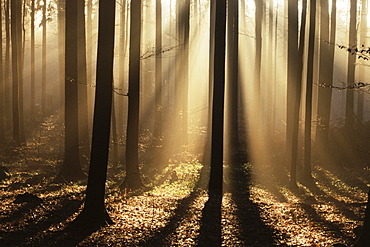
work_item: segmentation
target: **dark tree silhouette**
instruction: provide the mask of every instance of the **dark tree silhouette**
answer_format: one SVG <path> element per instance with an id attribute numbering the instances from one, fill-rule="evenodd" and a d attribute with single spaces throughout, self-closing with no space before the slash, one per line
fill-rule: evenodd
<path id="1" fill-rule="evenodd" d="M 211 156 L 211 165 L 209 185 L 209 197 L 217 197 L 222 195 L 223 181 L 223 166 L 224 122 L 224 107 L 225 85 L 225 46 L 226 36 L 225 38 L 226 30 L 226 0 L 217 0 L 215 3 L 215 10 L 211 14 L 211 18 L 215 18 L 215 24 L 212 28 L 214 33 L 214 44 L 214 57 L 213 70 L 214 74 L 213 78 L 214 82 L 213 84 L 212 117 L 212 125 Z"/>
<path id="2" fill-rule="evenodd" d="M 77 0 L 77 45 L 78 55 L 77 59 L 78 63 L 78 104 L 79 134 L 80 160 L 83 167 L 88 164 L 88 158 L 90 151 L 90 139 L 88 109 L 88 99 L 87 95 L 88 93 L 87 88 L 86 53 L 85 14 L 85 0 Z"/>
<path id="3" fill-rule="evenodd" d="M 298 95 L 297 93 L 300 89 L 296 88 L 300 85 L 301 81 L 299 77 L 299 68 L 298 64 L 299 60 L 298 47 L 298 0 L 290 0 L 288 7 L 288 69 L 287 92 L 287 126 L 286 130 L 287 136 L 287 146 L 288 154 L 287 158 L 290 165 L 290 183 L 294 186 L 296 186 L 296 173 L 297 153 L 292 149 L 296 149 L 297 144 L 296 141 L 296 136 L 298 133 L 298 125 L 295 118 L 299 118 L 295 115 L 300 106 L 296 105 L 299 103 Z"/>
<path id="4" fill-rule="evenodd" d="M 4 109 L 4 93 L 3 66 L 3 47 L 1 44 L 0 49 L 0 137 L 2 140 L 5 136 L 5 129 L 4 122 L 5 118 Z M 3 15 L 2 5 L 0 3 L 0 39 L 3 43 L 3 26 L 2 28 L 3 23 L 3 19 L 2 15 Z"/>
<path id="5" fill-rule="evenodd" d="M 47 21 L 47 17 L 46 13 L 47 9 L 47 2 L 43 0 L 42 11 L 42 22 L 41 24 L 43 28 L 42 29 L 42 71 L 41 90 L 41 99 L 42 103 L 41 105 L 42 109 L 42 113 L 45 114 L 46 112 L 46 85 L 46 78 L 47 54 L 46 56 L 47 48 L 47 26 L 46 28 Z"/>
<path id="6" fill-rule="evenodd" d="M 96 86 L 92 144 L 89 172 L 85 203 L 82 211 L 76 220 L 94 225 L 103 225 L 113 223 L 105 208 L 104 197 L 105 199 L 105 188 L 109 149 L 109 145 L 112 101 L 113 81 L 114 36 L 115 18 L 115 0 L 99 1 L 99 20 L 98 43 Z"/>
<path id="7" fill-rule="evenodd" d="M 59 65 L 60 87 L 60 93 L 59 91 L 60 97 L 60 106 L 61 110 L 64 109 L 64 86 L 65 80 L 64 76 L 65 72 L 64 70 L 65 64 L 64 65 L 65 53 L 65 1 L 67 0 L 59 0 L 57 8 L 58 8 L 58 53 Z M 33 52 L 30 52 L 34 54 L 34 42 L 32 46 L 31 44 L 31 50 L 33 47 Z M 33 37 L 34 35 L 34 28 L 33 26 L 33 30 L 31 27 L 31 32 L 33 32 Z M 34 12 L 32 11 L 31 15 L 34 17 Z M 32 22 L 34 26 L 34 20 L 33 18 L 33 20 Z"/>
<path id="8" fill-rule="evenodd" d="M 312 96 L 313 80 L 314 58 L 315 37 L 316 23 L 316 0 L 310 0 L 310 14 L 309 21 L 310 19 L 309 29 L 309 33 L 307 67 L 306 93 L 305 98 L 306 96 L 305 115 L 305 135 L 304 139 L 305 141 L 304 148 L 305 146 L 304 157 L 304 173 L 307 178 L 312 179 L 311 170 L 311 131 L 312 109 Z"/>
<path id="9" fill-rule="evenodd" d="M 355 121 L 354 106 L 354 90 L 346 90 L 346 99 L 345 128 L 349 134 L 354 128 Z M 349 41 L 349 45 L 352 46 L 357 44 L 357 0 L 350 0 L 350 8 Z M 355 84 L 355 67 L 356 57 L 349 53 L 348 52 L 347 76 L 348 80 L 347 85 L 349 88 Z"/>
<path id="10" fill-rule="evenodd" d="M 320 17 L 321 21 L 319 26 L 320 30 L 320 39 L 319 76 L 319 82 L 325 85 L 325 87 L 318 87 L 317 117 L 319 122 L 316 129 L 316 136 L 315 149 L 319 151 L 327 147 L 329 139 L 329 126 L 331 106 L 332 90 L 333 73 L 334 55 L 334 46 L 329 44 L 335 42 L 335 31 L 331 32 L 328 30 L 335 30 L 336 22 L 336 8 L 332 7 L 331 19 L 329 22 L 329 7 L 328 0 L 320 1 L 320 8 L 321 6 Z M 332 6 L 336 6 L 336 1 L 332 1 Z M 331 26 L 328 25 L 330 21 Z"/>
<path id="11" fill-rule="evenodd" d="M 22 120 L 20 110 L 21 112 L 20 100 L 21 94 L 20 96 L 20 91 L 22 76 L 21 69 L 21 42 L 22 38 L 21 27 L 22 23 L 21 4 L 22 2 L 19 0 L 11 0 L 11 30 L 12 52 L 12 103 L 13 119 L 13 141 L 17 144 L 22 144 L 25 140 L 23 131 L 21 127 L 21 122 Z"/>
<path id="12" fill-rule="evenodd" d="M 78 6 L 76 1 L 66 1 L 66 14 L 69 18 L 66 18 L 65 51 L 65 149 L 64 162 L 61 171 L 57 180 L 61 178 L 66 181 L 71 180 L 77 180 L 85 177 L 81 167 L 79 149 L 79 135 L 78 128 L 79 124 L 78 115 L 78 65 L 77 24 Z"/>
<path id="13" fill-rule="evenodd" d="M 36 80 L 35 59 L 35 0 L 31 0 L 31 17 L 30 24 L 31 38 L 30 36 L 31 42 L 31 55 L 31 90 L 31 99 L 30 103 L 31 107 L 31 115 L 35 115 L 35 111 L 36 97 L 35 99 L 36 91 L 35 93 L 36 89 L 35 90 L 36 84 Z M 63 56 L 64 52 L 64 50 L 63 49 L 63 54 L 60 54 L 60 56 Z M 61 76 L 64 82 L 63 78 L 65 77 Z M 60 1 L 58 1 L 58 5 Z M 60 46 L 59 49 L 61 49 Z"/>
<path id="14" fill-rule="evenodd" d="M 131 2 L 130 42 L 129 63 L 129 80 L 128 103 L 127 135 L 126 144 L 126 176 L 120 187 L 122 189 L 136 189 L 143 186 L 140 175 L 139 166 L 138 149 L 139 127 L 139 116 L 140 82 L 140 51 L 141 29 L 141 0 Z"/>
<path id="15" fill-rule="evenodd" d="M 238 91 L 239 83 L 239 79 L 238 74 L 239 66 L 238 62 L 239 58 L 238 54 L 239 38 L 239 15 L 238 17 L 239 9 L 239 5 L 238 1 L 228 1 L 228 13 L 227 26 L 228 24 L 227 41 L 227 86 L 226 92 L 227 94 L 226 98 L 227 116 L 227 127 L 228 137 L 226 146 L 228 151 L 227 152 L 228 155 L 227 160 L 233 163 L 238 160 L 238 111 L 239 89 Z"/>

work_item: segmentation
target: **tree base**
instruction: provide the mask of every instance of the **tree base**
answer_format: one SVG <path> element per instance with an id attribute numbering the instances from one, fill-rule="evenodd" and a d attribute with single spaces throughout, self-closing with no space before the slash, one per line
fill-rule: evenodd
<path id="1" fill-rule="evenodd" d="M 132 174 L 130 175 L 125 177 L 124 181 L 120 184 L 119 188 L 122 190 L 127 191 L 132 191 L 140 189 L 145 187 L 144 183 L 143 183 L 141 178 L 139 174 L 135 175 L 136 174 Z"/>
<path id="2" fill-rule="evenodd" d="M 83 210 L 81 212 L 76 218 L 73 222 L 77 224 L 86 225 L 90 227 L 94 227 L 98 228 L 104 226 L 109 225 L 114 223 L 110 217 L 108 213 L 105 208 L 103 209 L 92 208 L 90 209 L 85 206 Z"/>
<path id="3" fill-rule="evenodd" d="M 58 183 L 62 183 L 75 182 L 85 179 L 87 179 L 87 174 L 86 174 L 81 170 L 69 171 L 65 169 L 63 169 L 56 177 L 54 180 L 54 182 Z"/>

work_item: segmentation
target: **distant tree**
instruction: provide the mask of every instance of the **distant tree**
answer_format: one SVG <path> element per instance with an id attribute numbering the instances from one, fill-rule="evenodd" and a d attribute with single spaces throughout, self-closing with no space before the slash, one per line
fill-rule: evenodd
<path id="1" fill-rule="evenodd" d="M 10 67 L 11 63 L 10 58 L 11 43 L 10 20 L 10 0 L 6 0 L 4 3 L 4 7 L 5 27 L 5 36 L 6 34 L 5 43 L 5 54 L 4 81 L 4 104 L 5 110 L 4 108 L 5 118 L 5 127 L 6 129 L 10 129 L 12 125 L 11 121 L 12 117 L 12 106 L 11 99 L 10 78 Z"/>
<path id="2" fill-rule="evenodd" d="M 306 92 L 305 99 L 306 99 L 305 110 L 305 131 L 304 138 L 305 142 L 304 147 L 305 147 L 304 152 L 304 173 L 307 178 L 312 178 L 311 171 L 311 131 L 312 109 L 312 96 L 313 80 L 314 58 L 315 39 L 316 27 L 316 0 L 310 0 L 310 11 L 309 20 L 310 20 L 309 29 L 308 54 L 307 63 Z"/>
<path id="3" fill-rule="evenodd" d="M 156 0 L 156 37 L 155 41 L 156 51 L 157 54 L 155 60 L 155 113 L 154 118 L 155 118 L 154 122 L 153 145 L 155 154 L 156 154 L 155 158 L 157 163 L 161 164 L 163 156 L 162 150 L 163 140 L 163 133 L 162 129 L 163 127 L 162 123 L 163 107 L 163 89 L 162 91 L 163 83 L 162 60 L 162 56 L 160 55 L 160 51 L 162 48 L 162 0 Z"/>
<path id="4" fill-rule="evenodd" d="M 89 172 L 84 208 L 76 220 L 77 221 L 99 226 L 113 223 L 106 210 L 104 201 L 105 197 L 105 188 L 109 151 L 111 114 L 113 83 L 114 37 L 115 25 L 115 0 L 105 0 L 99 2 L 99 20 L 98 43 L 97 69 L 96 82 L 96 88 L 94 112 L 93 129 L 92 145 Z"/>
<path id="5" fill-rule="evenodd" d="M 345 128 L 348 132 L 348 133 L 354 129 L 355 114 L 354 111 L 354 90 L 346 90 L 346 101 L 345 124 Z M 354 47 L 357 43 L 357 0 L 350 0 L 350 11 L 349 34 L 349 45 Z M 350 87 L 355 84 L 355 67 L 356 57 L 349 53 L 348 52 L 347 65 L 347 79 L 348 77 L 347 86 Z"/>
<path id="6" fill-rule="evenodd" d="M 12 94 L 13 126 L 13 140 L 18 144 L 22 144 L 25 140 L 24 135 L 24 131 L 21 127 L 21 122 L 22 120 L 20 110 L 22 109 L 20 106 L 20 97 L 23 97 L 20 94 L 20 88 L 22 84 L 20 81 L 22 80 L 21 75 L 22 75 L 21 56 L 21 50 L 22 34 L 21 30 L 22 20 L 22 0 L 11 0 L 11 30 L 12 52 Z"/>
<path id="7" fill-rule="evenodd" d="M 336 8 L 332 7 L 331 18 L 329 20 L 329 5 L 328 0 L 322 0 L 320 3 L 320 21 L 319 28 L 320 36 L 319 75 L 319 83 L 325 85 L 325 87 L 318 87 L 317 118 L 319 123 L 316 127 L 315 149 L 318 151 L 328 147 L 329 135 L 329 125 L 331 108 L 332 88 L 331 89 L 333 78 L 334 48 L 330 43 L 335 43 L 336 17 Z M 335 0 L 332 1 L 332 6 L 335 6 L 336 2 Z M 328 26 L 330 22 L 332 26 Z"/>
<path id="8" fill-rule="evenodd" d="M 58 49 L 59 67 L 60 89 L 59 88 L 60 98 L 60 110 L 63 111 L 64 109 L 64 97 L 65 71 L 65 60 L 64 62 L 65 56 L 65 5 L 65 1 L 67 0 L 58 0 L 57 4 L 58 14 L 57 16 L 58 20 Z M 34 55 L 34 40 L 33 42 L 33 46 L 31 43 L 31 49 L 33 49 L 33 57 Z M 34 35 L 34 31 L 31 27 L 31 32 L 33 32 L 33 37 Z M 34 13 L 32 12 L 31 14 L 34 18 Z M 33 24 L 34 20 L 30 23 Z M 34 5 L 34 0 L 32 0 Z M 33 71 L 34 69 L 34 65 L 33 66 Z M 33 63 L 34 64 L 34 60 Z"/>
<path id="9" fill-rule="evenodd" d="M 141 30 L 141 21 L 142 16 L 141 12 L 141 0 L 131 1 L 130 38 L 129 67 L 129 79 L 128 102 L 128 108 L 126 148 L 126 176 L 120 187 L 122 189 L 136 189 L 143 186 L 140 175 L 138 151 L 139 127 L 139 110 L 140 88 L 140 52 Z"/>
<path id="10" fill-rule="evenodd" d="M 298 140 L 299 118 L 299 109 L 300 99 L 302 67 L 302 56 L 304 37 L 304 23 L 302 23 L 300 44 L 298 41 L 298 0 L 290 0 L 288 7 L 288 71 L 287 94 L 287 139 L 288 161 L 290 165 L 290 182 L 292 186 L 296 186 L 296 180 L 297 158 Z M 304 11 L 302 11 L 302 20 L 306 19 Z M 304 5 L 302 10 L 305 10 Z"/>
<path id="11" fill-rule="evenodd" d="M 239 83 L 239 62 L 238 64 L 239 57 L 238 53 L 239 39 L 239 5 L 238 1 L 227 1 L 228 5 L 227 10 L 228 10 L 227 29 L 227 86 L 226 93 L 227 91 L 226 101 L 227 99 L 226 105 L 227 109 L 226 112 L 228 139 L 226 143 L 227 150 L 228 160 L 233 163 L 237 161 L 238 153 L 238 143 L 239 145 L 238 136 L 238 112 L 239 90 L 238 91 Z"/>
<path id="12" fill-rule="evenodd" d="M 77 0 L 77 47 L 78 53 L 77 57 L 78 75 L 78 108 L 79 138 L 80 158 L 82 166 L 87 166 L 90 150 L 90 135 L 89 128 L 88 105 L 87 77 L 86 44 L 85 11 L 85 0 Z"/>
<path id="13" fill-rule="evenodd" d="M 4 124 L 5 116 L 4 109 L 5 111 L 4 104 L 4 83 L 3 64 L 3 46 L 1 42 L 0 51 L 0 137 L 2 140 L 5 136 L 5 126 Z M 3 41 L 3 14 L 2 5 L 0 2 L 0 39 L 2 43 Z"/>
<path id="14" fill-rule="evenodd" d="M 367 21 L 368 19 L 368 1 L 366 0 L 362 0 L 361 3 L 362 9 L 361 13 L 360 32 L 360 43 L 363 44 L 367 43 L 368 35 Z M 357 108 L 357 115 L 358 121 L 362 124 L 364 121 L 364 95 L 362 92 L 358 93 Z M 365 70 L 365 64 L 360 64 L 363 65 L 359 67 L 359 79 L 360 81 L 364 81 L 366 73 Z"/>
<path id="15" fill-rule="evenodd" d="M 67 0 L 65 6 L 66 15 L 69 18 L 66 18 L 65 39 L 65 147 L 64 162 L 59 176 L 66 180 L 77 180 L 86 176 L 83 173 L 80 161 L 79 142 L 79 133 L 78 104 L 78 46 L 77 42 L 78 34 L 77 24 L 78 12 L 78 1 Z"/>
<path id="16" fill-rule="evenodd" d="M 46 103 L 47 105 L 46 98 L 46 80 L 47 54 L 46 56 L 47 50 L 47 0 L 43 1 L 42 10 L 42 23 L 41 21 L 42 29 L 42 68 L 41 89 L 41 102 L 42 114 L 46 115 Z"/>
<path id="17" fill-rule="evenodd" d="M 35 0 L 31 0 L 31 4 L 30 23 L 30 32 L 31 32 L 30 36 L 31 42 L 30 47 L 31 65 L 30 63 L 31 71 L 31 83 L 30 87 L 31 98 L 30 103 L 31 115 L 35 115 L 36 111 L 35 108 L 36 100 L 35 102 L 36 87 L 35 83 L 36 79 L 35 60 Z M 60 2 L 62 1 L 58 1 L 58 3 Z M 61 49 L 60 46 L 59 49 Z"/>
<path id="18" fill-rule="evenodd" d="M 264 22 L 264 18 L 265 0 L 255 0 L 256 9 L 255 14 L 255 35 L 256 39 L 255 56 L 255 61 L 254 78 L 256 90 L 257 90 L 256 95 L 260 94 L 259 93 L 260 86 L 260 82 L 262 63 L 262 26 Z"/>
<path id="19" fill-rule="evenodd" d="M 224 126 L 224 109 L 225 87 L 225 60 L 226 28 L 226 0 L 213 0 L 215 9 L 211 13 L 211 17 L 214 21 L 215 25 L 210 27 L 215 29 L 210 31 L 215 35 L 212 37 L 210 42 L 214 42 L 214 59 L 212 71 L 214 72 L 213 79 L 212 112 L 212 122 L 211 159 L 211 165 L 209 185 L 209 191 L 208 193 L 210 197 L 217 197 L 222 195 L 223 183 L 223 166 Z"/>

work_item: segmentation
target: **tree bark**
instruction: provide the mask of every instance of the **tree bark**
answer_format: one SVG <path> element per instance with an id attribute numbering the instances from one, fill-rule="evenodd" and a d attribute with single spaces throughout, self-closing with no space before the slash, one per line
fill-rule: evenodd
<path id="1" fill-rule="evenodd" d="M 345 128 L 348 134 L 354 129 L 355 120 L 354 105 L 354 94 L 353 90 L 347 90 L 346 103 L 345 124 Z M 357 0 L 351 0 L 350 15 L 349 39 L 349 47 L 356 46 L 357 44 L 357 31 L 356 27 L 357 23 Z M 348 58 L 347 79 L 348 77 L 347 83 L 347 87 L 349 88 L 355 85 L 355 68 L 356 56 L 348 52 Z"/>
<path id="2" fill-rule="evenodd" d="M 113 223 L 105 207 L 105 188 L 109 151 L 109 145 L 112 103 L 113 79 L 114 40 L 115 22 L 115 0 L 105 0 L 99 2 L 99 21 L 98 44 L 97 70 L 96 81 L 96 88 L 94 112 L 93 131 L 92 146 L 89 173 L 84 207 L 81 213 L 76 220 L 93 225 L 103 225 Z"/>
<path id="3" fill-rule="evenodd" d="M 31 84 L 30 88 L 31 98 L 30 104 L 31 104 L 31 114 L 33 117 L 36 113 L 35 104 L 36 106 L 36 98 L 35 96 L 36 92 L 35 86 L 36 88 L 35 77 L 36 72 L 35 69 L 35 0 L 32 0 L 31 3 L 31 24 L 30 22 L 31 28 L 31 42 L 30 46 L 31 52 Z"/>
<path id="4" fill-rule="evenodd" d="M 300 72 L 301 68 L 299 59 L 298 36 L 298 0 L 289 0 L 288 13 L 288 71 L 287 94 L 287 138 L 288 162 L 290 166 L 290 184 L 295 187 L 296 185 L 297 154 L 298 127 L 299 128 L 298 122 L 299 116 L 299 108 L 301 84 Z"/>
<path id="5" fill-rule="evenodd" d="M 141 30 L 141 0 L 131 1 L 130 43 L 129 66 L 129 81 L 128 104 L 127 134 L 126 145 L 126 176 L 123 182 L 120 186 L 121 189 L 137 189 L 143 186 L 140 175 L 138 151 L 139 126 L 140 82 L 140 52 Z"/>
<path id="6" fill-rule="evenodd" d="M 311 171 L 311 136 L 312 104 L 312 100 L 313 78 L 314 54 L 315 43 L 316 23 L 316 0 L 310 0 L 310 15 L 309 20 L 310 20 L 308 52 L 307 65 L 306 90 L 306 96 L 305 107 L 305 134 L 304 141 L 305 139 L 304 150 L 304 171 L 305 177 L 310 179 L 312 178 Z"/>
<path id="7" fill-rule="evenodd" d="M 46 58 L 47 46 L 46 41 L 47 43 L 47 39 L 46 34 L 47 36 L 46 27 L 47 23 L 46 18 L 46 5 L 46 1 L 45 0 L 42 6 L 42 27 L 43 25 L 42 32 L 42 70 L 41 89 L 41 99 L 42 103 L 41 104 L 42 110 L 42 114 L 45 115 L 46 113 L 46 87 L 46 62 L 47 64 Z"/>
<path id="8" fill-rule="evenodd" d="M 11 32 L 12 54 L 12 95 L 13 127 L 13 140 L 16 144 L 20 144 L 25 141 L 22 139 L 20 125 L 20 103 L 19 99 L 20 95 L 19 96 L 20 90 L 20 79 L 21 81 L 20 74 L 20 55 L 19 55 L 21 51 L 19 50 L 20 46 L 21 38 L 19 35 L 19 27 L 21 24 L 21 0 L 11 0 Z"/>
<path id="9" fill-rule="evenodd" d="M 225 52 L 226 36 L 225 38 L 226 30 L 226 0 L 217 0 L 215 3 L 215 12 L 213 12 L 216 16 L 210 18 L 215 18 L 215 30 L 210 32 L 214 32 L 214 53 L 213 78 L 213 82 L 212 119 L 212 127 L 211 156 L 211 165 L 209 185 L 209 189 L 208 193 L 210 197 L 216 198 L 222 195 L 223 183 L 223 165 L 224 123 L 224 108 L 225 86 Z"/>
<path id="10" fill-rule="evenodd" d="M 77 0 L 77 40 L 77 48 L 78 56 L 77 60 L 78 72 L 78 112 L 79 134 L 79 139 L 80 155 L 81 165 L 84 167 L 88 165 L 88 162 L 90 150 L 90 134 L 89 127 L 88 104 L 88 96 L 87 98 L 88 90 L 87 92 L 88 87 L 86 65 L 86 45 L 85 22 L 85 0 Z"/>
<path id="11" fill-rule="evenodd" d="M 77 40 L 78 36 L 77 23 L 78 8 L 77 1 L 73 0 L 66 0 L 66 17 L 65 50 L 65 147 L 64 162 L 59 176 L 66 180 L 77 180 L 85 177 L 81 167 L 79 147 L 79 137 L 78 102 L 78 47 Z"/>
<path id="12" fill-rule="evenodd" d="M 238 103 L 239 97 L 238 92 L 239 82 L 238 80 L 239 66 L 238 62 L 239 58 L 238 54 L 239 50 L 238 48 L 239 46 L 239 18 L 238 14 L 239 10 L 239 5 L 238 1 L 228 1 L 227 35 L 227 83 L 226 95 L 227 103 L 226 105 L 227 109 L 227 139 L 227 145 L 226 160 L 232 163 L 236 163 L 238 156 L 238 143 L 239 145 L 238 136 Z"/>

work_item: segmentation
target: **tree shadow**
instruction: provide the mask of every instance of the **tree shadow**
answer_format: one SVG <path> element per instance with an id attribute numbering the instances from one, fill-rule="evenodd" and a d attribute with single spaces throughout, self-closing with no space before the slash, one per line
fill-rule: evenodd
<path id="1" fill-rule="evenodd" d="M 237 210 L 236 211 L 236 215 L 239 222 L 240 230 L 240 240 L 247 246 L 274 246 L 274 237 L 273 229 L 269 226 L 265 224 L 261 218 L 261 213 L 259 205 L 250 200 L 250 196 L 251 172 L 250 167 L 246 168 L 244 164 L 234 164 L 230 166 L 229 176 L 231 197 L 234 202 L 235 202 Z"/>
<path id="2" fill-rule="evenodd" d="M 212 246 L 216 247 L 222 245 L 222 235 L 221 218 L 221 214 L 222 196 L 210 196 L 203 209 L 200 229 L 200 233 L 198 237 L 198 246 Z"/>
<path id="3" fill-rule="evenodd" d="M 193 191 L 186 197 L 180 200 L 177 207 L 168 222 L 165 226 L 159 229 L 150 236 L 145 239 L 137 244 L 137 246 L 146 246 L 150 247 L 155 246 L 166 246 L 168 241 L 168 237 L 174 232 L 179 225 L 181 221 L 185 218 L 190 208 L 191 204 L 195 201 L 197 197 L 201 196 L 205 189 L 205 182 L 209 174 L 209 166 L 203 166 L 200 171 L 200 176 L 195 186 Z"/>
<path id="4" fill-rule="evenodd" d="M 64 227 L 61 222 L 64 222 L 78 210 L 82 204 L 82 200 L 71 200 L 67 198 L 63 198 L 58 204 L 57 208 L 49 211 L 48 207 L 55 202 L 44 202 L 38 205 L 30 203 L 26 203 L 14 214 L 8 216 L 7 218 L 3 219 L 1 223 L 5 225 L 8 222 L 17 222 L 24 221 L 24 227 L 16 227 L 16 229 L 5 230 L 0 231 L 0 246 L 74 246 L 78 243 L 77 240 L 82 241 L 81 238 L 87 237 L 82 235 L 76 239 L 73 243 L 69 240 L 65 243 L 65 239 L 71 239 L 72 233 L 81 234 L 75 229 L 71 231 L 69 226 Z M 36 206 L 40 208 L 37 210 L 44 210 L 44 215 L 38 213 L 38 218 L 32 217 L 32 210 L 36 210 Z M 54 225 L 56 226 L 54 232 L 49 228 Z M 60 231 L 56 228 L 60 227 L 65 230 Z M 59 242 L 59 238 L 65 238 Z"/>

